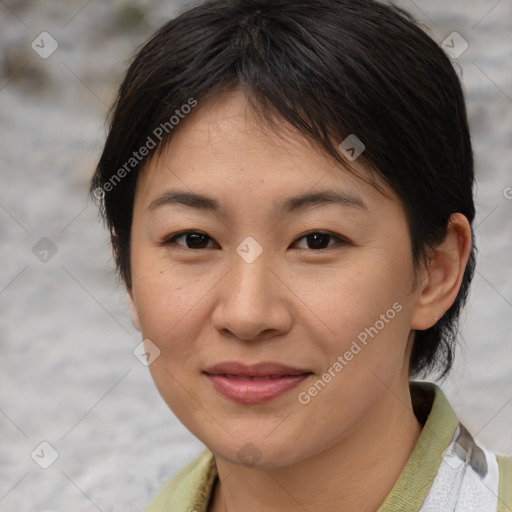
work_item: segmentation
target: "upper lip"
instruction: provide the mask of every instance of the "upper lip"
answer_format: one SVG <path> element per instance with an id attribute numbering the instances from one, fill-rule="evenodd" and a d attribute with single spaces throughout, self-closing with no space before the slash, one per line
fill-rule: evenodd
<path id="1" fill-rule="evenodd" d="M 303 374 L 312 372 L 306 369 L 289 367 L 289 366 L 278 363 L 270 362 L 261 362 L 254 364 L 248 365 L 233 361 L 234 362 L 229 361 L 216 364 L 205 369 L 204 372 L 211 375 L 232 375 L 244 377 L 286 376 L 302 375 Z"/>

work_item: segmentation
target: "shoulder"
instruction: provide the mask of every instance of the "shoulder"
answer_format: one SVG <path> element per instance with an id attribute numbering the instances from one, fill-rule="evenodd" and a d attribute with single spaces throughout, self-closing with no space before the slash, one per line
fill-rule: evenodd
<path id="1" fill-rule="evenodd" d="M 512 457 L 497 456 L 500 477 L 499 482 L 499 495 L 498 512 L 507 512 L 512 510 Z"/>
<path id="2" fill-rule="evenodd" d="M 213 489 L 217 475 L 215 460 L 212 453 L 207 448 L 196 457 L 167 482 L 151 502 L 145 512 L 170 512 L 176 510 L 181 510 L 185 512 L 192 510 L 196 512 L 206 512 L 211 493 Z"/>
<path id="3" fill-rule="evenodd" d="M 438 512 L 443 509 L 459 512 L 512 512 L 512 459 L 495 454 L 477 441 L 459 420 L 446 397 L 439 387 L 431 383 L 414 383 L 411 388 L 414 412 L 424 427 L 410 460 L 404 471 L 408 485 L 400 494 L 410 496 L 411 482 L 418 484 L 414 493 L 422 503 L 421 512 Z M 422 495 L 421 489 L 426 490 L 426 496 Z"/>

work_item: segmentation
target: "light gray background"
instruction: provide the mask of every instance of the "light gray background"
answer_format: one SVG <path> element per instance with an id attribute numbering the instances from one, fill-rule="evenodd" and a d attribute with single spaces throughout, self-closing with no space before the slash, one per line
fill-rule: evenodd
<path id="1" fill-rule="evenodd" d="M 105 136 L 104 119 L 127 61 L 141 42 L 185 4 L 174 2 L 76 0 L 64 2 L 0 0 L 0 312 L 0 510 L 10 512 L 43 511 L 141 511 L 164 482 L 203 448 L 174 417 L 156 392 L 148 371 L 131 353 L 141 339 L 131 324 L 123 288 L 116 286 L 107 235 L 85 193 Z M 478 178 L 476 236 L 480 254 L 455 371 L 442 385 L 463 422 L 487 447 L 512 456 L 512 201 L 503 195 L 512 182 L 512 0 L 404 0 L 399 3 L 416 15 L 439 43 L 456 30 L 470 46 L 458 59 L 471 123 Z M 30 457 L 41 441 L 48 441 L 60 454 L 54 465 L 43 471 Z M 41 59 L 30 44 L 42 31 L 48 31 L 60 46 L 48 59 Z M 44 236 L 56 245 L 58 252 L 46 264 L 38 260 L 31 249 Z M 137 10 L 146 15 L 138 23 Z"/>

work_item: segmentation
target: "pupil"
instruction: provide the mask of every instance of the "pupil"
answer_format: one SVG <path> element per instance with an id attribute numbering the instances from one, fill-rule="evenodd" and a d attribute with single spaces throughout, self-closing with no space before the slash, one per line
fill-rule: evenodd
<path id="1" fill-rule="evenodd" d="M 317 249 L 326 248 L 328 245 L 329 239 L 329 235 L 319 233 L 317 234 L 313 234 L 308 236 L 309 241 L 313 240 L 313 243 L 308 243 L 311 249 Z"/>
<path id="2" fill-rule="evenodd" d="M 202 248 L 203 245 L 207 245 L 205 242 L 206 235 L 205 235 L 197 233 L 193 234 L 188 234 L 187 237 L 187 245 L 191 248 Z M 192 243 L 189 243 L 191 239 L 192 239 Z"/>

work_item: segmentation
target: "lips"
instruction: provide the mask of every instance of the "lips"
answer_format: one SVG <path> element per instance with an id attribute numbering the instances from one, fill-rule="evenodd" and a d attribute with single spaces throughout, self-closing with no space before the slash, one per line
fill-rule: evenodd
<path id="1" fill-rule="evenodd" d="M 271 400 L 290 390 L 312 374 L 308 369 L 296 368 L 276 363 L 264 362 L 252 365 L 245 365 L 238 362 L 225 362 L 207 368 L 203 373 L 208 377 L 214 388 L 225 397 L 240 403 L 255 404 Z"/>

